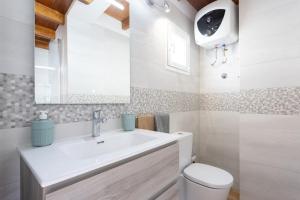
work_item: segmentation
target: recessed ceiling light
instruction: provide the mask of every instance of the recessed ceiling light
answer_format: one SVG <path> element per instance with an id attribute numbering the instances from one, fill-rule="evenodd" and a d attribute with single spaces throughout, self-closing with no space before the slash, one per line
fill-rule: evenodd
<path id="1" fill-rule="evenodd" d="M 164 11 L 167 13 L 169 13 L 171 10 L 169 5 L 165 0 L 164 5 Z"/>
<path id="2" fill-rule="evenodd" d="M 169 3 L 165 0 L 163 0 L 163 3 L 161 4 L 157 4 L 159 3 L 154 2 L 154 0 L 146 0 L 147 4 L 150 6 L 152 6 L 164 11 L 164 12 L 169 13 L 171 11 Z"/>

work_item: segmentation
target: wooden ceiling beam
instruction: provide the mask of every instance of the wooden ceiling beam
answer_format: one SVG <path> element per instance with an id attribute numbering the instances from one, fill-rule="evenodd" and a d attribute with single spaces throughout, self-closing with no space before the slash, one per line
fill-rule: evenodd
<path id="1" fill-rule="evenodd" d="M 201 9 L 207 5 L 215 1 L 216 0 L 188 0 L 188 1 L 196 10 L 200 10 Z M 231 0 L 238 5 L 239 4 L 239 0 Z"/>
<path id="2" fill-rule="evenodd" d="M 127 18 L 126 19 L 122 21 L 122 29 L 125 30 L 129 29 L 130 25 L 129 24 L 129 17 Z"/>
<path id="3" fill-rule="evenodd" d="M 35 28 L 35 35 L 38 37 L 46 39 L 51 40 L 55 39 L 55 31 L 52 29 L 48 28 L 38 25 L 36 25 Z"/>
<path id="4" fill-rule="evenodd" d="M 39 39 L 36 38 L 35 41 L 35 46 L 38 48 L 47 49 L 48 51 L 49 47 L 49 41 L 47 41 Z"/>
<path id="5" fill-rule="evenodd" d="M 121 10 L 112 5 L 107 8 L 104 13 L 109 16 L 121 22 L 121 25 L 123 30 L 128 30 L 126 29 L 130 28 L 129 19 L 129 4 L 127 0 L 118 0 L 119 3 L 123 4 L 124 8 L 124 10 Z"/>
<path id="6" fill-rule="evenodd" d="M 92 0 L 78 0 L 81 2 L 88 5 L 92 3 L 94 1 Z"/>
<path id="7" fill-rule="evenodd" d="M 38 17 L 40 17 L 47 20 L 48 21 L 58 24 L 64 24 L 65 19 L 64 14 L 63 14 L 58 11 L 48 7 L 38 2 L 35 2 L 35 15 Z"/>

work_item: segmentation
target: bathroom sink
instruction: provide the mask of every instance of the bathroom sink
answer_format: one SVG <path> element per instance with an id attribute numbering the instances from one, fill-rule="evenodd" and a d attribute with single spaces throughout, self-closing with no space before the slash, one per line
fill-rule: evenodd
<path id="1" fill-rule="evenodd" d="M 144 153 L 176 141 L 177 139 L 176 135 L 156 132 L 140 129 L 136 129 L 133 131 L 125 132 L 120 130 L 116 130 L 105 132 L 99 137 L 92 138 L 91 135 L 63 139 L 54 143 L 52 145 L 40 148 L 29 147 L 25 147 L 20 150 L 21 157 L 31 170 L 42 187 L 46 187 L 97 169 L 104 168 L 115 163 L 140 155 Z"/>
<path id="2" fill-rule="evenodd" d="M 106 154 L 110 154 L 119 152 L 138 145 L 141 145 L 152 140 L 156 140 L 156 137 L 152 136 L 137 134 L 131 133 L 133 134 L 119 134 L 112 136 L 108 137 L 86 138 L 76 142 L 68 144 L 63 144 L 59 145 L 59 149 L 68 156 L 79 159 L 84 159 L 99 156 Z"/>

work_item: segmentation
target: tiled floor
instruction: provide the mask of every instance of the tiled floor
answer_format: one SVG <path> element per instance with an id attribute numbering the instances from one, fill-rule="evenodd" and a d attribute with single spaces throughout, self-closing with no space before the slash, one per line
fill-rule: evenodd
<path id="1" fill-rule="evenodd" d="M 228 200 L 239 200 L 240 199 L 240 195 L 239 192 L 232 190 L 231 190 L 229 195 Z"/>

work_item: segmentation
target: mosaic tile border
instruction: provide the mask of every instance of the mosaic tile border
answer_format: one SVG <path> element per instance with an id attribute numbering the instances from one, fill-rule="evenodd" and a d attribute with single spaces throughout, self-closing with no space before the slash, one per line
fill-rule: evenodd
<path id="1" fill-rule="evenodd" d="M 200 94 L 200 110 L 215 111 L 229 111 L 231 112 L 238 111 L 239 99 L 239 93 L 208 93 L 206 94 Z"/>
<path id="2" fill-rule="evenodd" d="M 279 88 L 257 89 L 247 90 L 241 91 L 240 95 L 239 112 L 242 113 L 252 113 L 263 114 L 286 115 L 296 115 L 300 114 L 300 87 L 289 88 L 285 87 L 286 88 Z"/>
<path id="3" fill-rule="evenodd" d="M 109 119 L 119 118 L 122 113 L 145 113 L 168 112 L 166 113 L 191 111 L 200 109 L 200 101 L 199 94 L 181 92 L 167 91 L 154 89 L 138 88 L 131 88 L 131 104 L 113 104 L 91 105 L 34 105 L 34 80 L 31 76 L 7 74 L 0 73 L 0 129 L 14 128 L 19 127 L 25 127 L 30 126 L 30 121 L 36 118 L 37 114 L 42 110 L 47 110 L 51 119 L 53 119 L 55 123 L 65 123 L 91 120 L 91 114 L 93 110 L 99 109 L 103 110 L 105 117 Z"/>
<path id="4" fill-rule="evenodd" d="M 245 113 L 262 114 L 287 115 L 296 115 L 300 114 L 300 87 L 289 88 L 285 87 L 283 88 L 275 88 L 259 89 L 243 90 L 239 93 L 224 93 L 200 94 L 200 110 L 215 111 L 224 111 Z"/>
<path id="5" fill-rule="evenodd" d="M 131 103 L 127 104 L 76 105 L 34 105 L 34 82 L 33 77 L 29 76 L 8 74 L 0 73 L 0 129 L 14 128 L 19 127 L 26 127 L 30 126 L 30 121 L 36 118 L 37 114 L 42 110 L 47 110 L 51 119 L 56 123 L 66 123 L 84 121 L 90 121 L 92 111 L 98 109 L 102 109 L 107 119 L 111 119 L 120 118 L 121 113 L 148 113 L 167 112 L 167 113 L 199 110 L 214 111 L 222 111 L 246 113 L 261 114 L 290 115 L 300 115 L 300 87 L 288 88 L 274 88 L 262 89 L 242 90 L 241 92 L 229 93 L 219 93 L 199 94 L 161 90 L 135 87 L 131 88 Z"/>
<path id="6" fill-rule="evenodd" d="M 37 104 L 105 104 L 110 103 L 121 104 L 130 103 L 130 96 L 129 94 L 125 96 L 117 95 L 101 95 L 81 94 L 68 94 L 70 95 L 56 96 L 51 96 L 51 98 L 49 101 L 49 95 L 47 96 L 41 96 L 38 98 L 35 97 L 35 102 L 37 102 Z"/>

